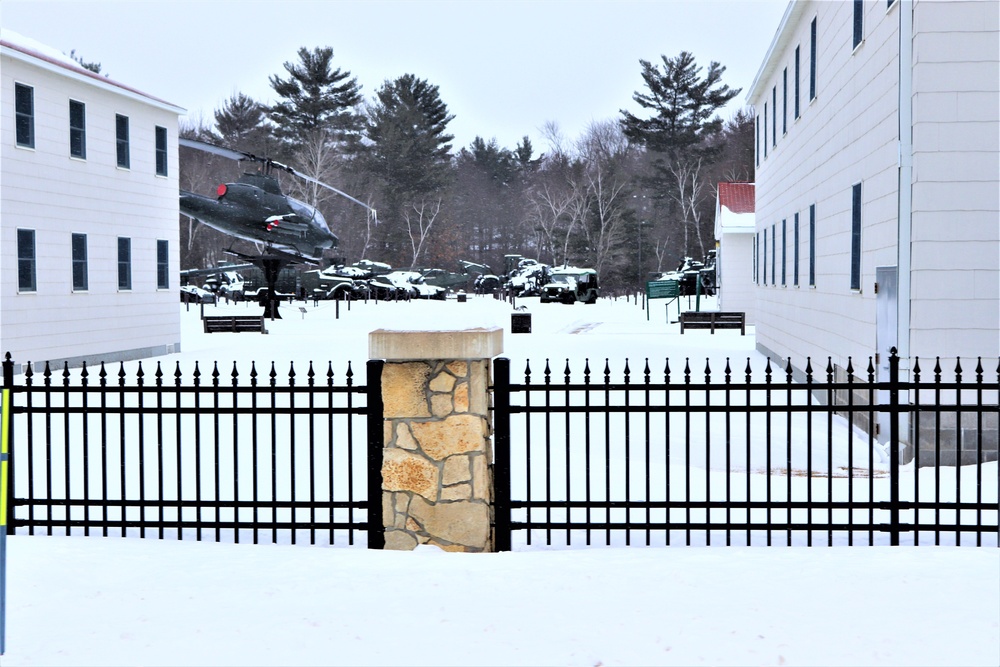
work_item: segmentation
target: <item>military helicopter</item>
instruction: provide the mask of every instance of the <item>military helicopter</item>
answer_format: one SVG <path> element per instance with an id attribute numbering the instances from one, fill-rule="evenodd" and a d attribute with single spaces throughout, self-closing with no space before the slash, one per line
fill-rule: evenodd
<path id="1" fill-rule="evenodd" d="M 226 183 L 218 186 L 215 198 L 180 190 L 180 207 L 181 213 L 217 230 L 236 237 L 265 244 L 267 251 L 287 255 L 292 259 L 314 263 L 320 260 L 324 251 L 337 245 L 338 239 L 330 230 L 322 214 L 314 207 L 282 193 L 279 183 L 272 173 L 276 170 L 283 171 L 332 191 L 368 209 L 370 216 L 377 220 L 376 210 L 365 203 L 325 183 L 296 171 L 288 166 L 273 160 L 199 141 L 181 138 L 179 145 L 237 160 L 255 162 L 261 165 L 260 173 L 245 173 L 234 183 Z"/>
<path id="2" fill-rule="evenodd" d="M 265 316 L 278 317 L 274 283 L 281 268 L 294 262 L 318 263 L 326 250 L 337 245 L 338 239 L 330 230 L 323 216 L 315 207 L 282 193 L 278 180 L 272 174 L 275 170 L 283 171 L 332 191 L 367 209 L 372 219 L 377 223 L 377 215 L 374 208 L 334 187 L 301 173 L 277 161 L 199 141 L 181 138 L 180 145 L 240 161 L 250 161 L 261 165 L 259 173 L 245 173 L 234 183 L 225 183 L 218 186 L 215 198 L 180 190 L 180 212 L 208 226 L 230 235 L 265 245 L 265 252 L 259 256 L 229 252 L 262 268 L 268 283 L 268 296 L 261 301 L 265 308 Z"/>

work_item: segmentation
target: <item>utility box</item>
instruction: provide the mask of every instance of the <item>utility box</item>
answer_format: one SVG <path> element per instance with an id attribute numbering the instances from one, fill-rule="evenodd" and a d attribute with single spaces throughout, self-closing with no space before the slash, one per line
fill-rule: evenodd
<path id="1" fill-rule="evenodd" d="M 525 312 L 516 312 L 511 315 L 511 334 L 526 333 L 531 333 L 531 313 Z"/>

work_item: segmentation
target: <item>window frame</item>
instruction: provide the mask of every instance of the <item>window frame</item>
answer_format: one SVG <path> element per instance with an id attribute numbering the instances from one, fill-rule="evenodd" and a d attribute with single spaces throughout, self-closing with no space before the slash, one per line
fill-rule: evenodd
<path id="1" fill-rule="evenodd" d="M 766 225 L 763 230 L 763 260 L 762 264 L 763 268 L 763 279 L 762 284 L 766 286 L 767 284 L 767 245 L 768 235 Z"/>
<path id="2" fill-rule="evenodd" d="M 794 118 L 796 119 L 800 118 L 800 46 L 797 45 L 794 52 Z"/>
<path id="3" fill-rule="evenodd" d="M 127 237 L 117 237 L 117 259 L 118 291 L 132 291 L 132 265 L 131 238 Z"/>
<path id="4" fill-rule="evenodd" d="M 118 168 L 123 169 L 130 169 L 130 124 L 129 117 L 122 114 L 115 114 L 115 121 L 116 143 L 116 163 Z"/>
<path id="5" fill-rule="evenodd" d="M 776 248 L 777 250 L 776 241 L 776 223 L 772 223 L 771 236 L 771 284 L 772 286 L 776 285 Z"/>
<path id="6" fill-rule="evenodd" d="M 18 293 L 37 293 L 37 259 L 36 230 L 30 229 L 17 228 L 16 233 L 17 255 Z M 22 241 L 30 237 L 30 249 Z M 30 279 L 26 281 L 22 280 L 26 275 Z"/>
<path id="7" fill-rule="evenodd" d="M 72 286 L 73 292 L 85 292 L 89 290 L 87 238 L 87 234 L 81 233 L 71 233 Z"/>
<path id="8" fill-rule="evenodd" d="M 756 141 L 756 148 L 755 152 L 756 166 L 760 166 L 761 152 L 761 140 L 760 142 L 761 135 L 760 116 L 758 113 L 755 117 Z"/>
<path id="9" fill-rule="evenodd" d="M 156 252 L 157 290 L 166 290 L 170 288 L 169 273 L 169 241 L 158 239 L 156 242 Z"/>
<path id="10" fill-rule="evenodd" d="M 15 126 L 15 145 L 20 148 L 35 149 L 34 87 L 15 81 L 15 102 L 14 106 Z M 27 102 L 29 107 L 27 111 L 21 109 L 23 99 L 21 95 L 22 91 L 27 93 Z M 27 137 L 22 140 L 22 124 L 26 124 Z"/>
<path id="11" fill-rule="evenodd" d="M 776 131 L 777 127 L 777 96 L 776 94 L 777 88 L 776 83 L 772 89 L 772 110 L 773 108 L 772 117 L 772 148 L 776 148 L 777 135 Z"/>
<path id="12" fill-rule="evenodd" d="M 862 182 L 852 184 L 851 254 L 850 289 L 860 292 L 862 288 L 861 281 L 861 247 L 862 225 Z"/>
<path id="13" fill-rule="evenodd" d="M 817 95 L 817 19 L 815 16 L 811 23 L 810 32 L 810 102 L 816 99 Z"/>
<path id="14" fill-rule="evenodd" d="M 167 128 L 160 126 L 155 126 L 154 135 L 155 133 L 155 172 L 157 176 L 168 177 L 168 148 L 167 150 L 168 141 Z"/>
<path id="15" fill-rule="evenodd" d="M 799 212 L 795 211 L 793 218 L 793 286 L 800 287 L 800 217 Z"/>
<path id="16" fill-rule="evenodd" d="M 787 134 L 787 122 L 788 100 L 788 69 L 786 66 L 783 70 L 783 111 L 782 116 L 783 136 Z"/>
<path id="17" fill-rule="evenodd" d="M 765 102 L 764 107 L 764 113 L 763 136 L 763 150 L 764 148 L 763 156 L 766 161 L 768 153 L 767 146 L 768 148 L 767 139 L 768 111 L 767 102 Z"/>
<path id="18" fill-rule="evenodd" d="M 864 0 L 854 0 L 853 5 L 853 19 L 852 52 L 856 51 L 860 45 L 864 42 Z"/>
<path id="19" fill-rule="evenodd" d="M 787 286 L 787 218 L 782 219 L 782 238 L 781 255 L 782 259 L 781 264 L 781 284 L 783 287 Z"/>
<path id="20" fill-rule="evenodd" d="M 809 208 L 809 287 L 816 287 L 816 204 L 811 204 Z"/>
<path id="21" fill-rule="evenodd" d="M 70 157 L 76 159 L 83 160 L 87 160 L 86 139 L 86 104 L 78 100 L 69 99 L 69 128 L 70 132 L 69 149 Z M 79 125 L 74 124 L 79 121 Z M 76 118 L 77 114 L 80 118 Z"/>

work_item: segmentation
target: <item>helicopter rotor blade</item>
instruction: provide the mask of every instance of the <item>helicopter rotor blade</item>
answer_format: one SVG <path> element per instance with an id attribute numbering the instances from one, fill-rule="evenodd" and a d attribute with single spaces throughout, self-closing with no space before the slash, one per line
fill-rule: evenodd
<path id="1" fill-rule="evenodd" d="M 178 142 L 180 146 L 191 148 L 214 154 L 231 159 L 237 160 L 254 159 L 251 154 L 241 152 L 200 141 L 183 138 L 179 138 Z"/>
<path id="2" fill-rule="evenodd" d="M 290 168 L 284 167 L 291 173 L 298 177 L 325 188 L 367 209 L 372 217 L 377 223 L 377 214 L 375 209 L 358 199 L 342 191 L 319 180 L 301 173 L 295 171 Z"/>

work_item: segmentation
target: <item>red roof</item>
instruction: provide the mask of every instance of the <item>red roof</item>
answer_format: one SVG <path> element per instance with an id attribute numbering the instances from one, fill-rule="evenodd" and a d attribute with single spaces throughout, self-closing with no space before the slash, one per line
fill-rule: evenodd
<path id="1" fill-rule="evenodd" d="M 718 194 L 719 204 L 727 208 L 734 213 L 755 213 L 755 183 L 743 183 L 723 182 L 718 184 Z"/>

